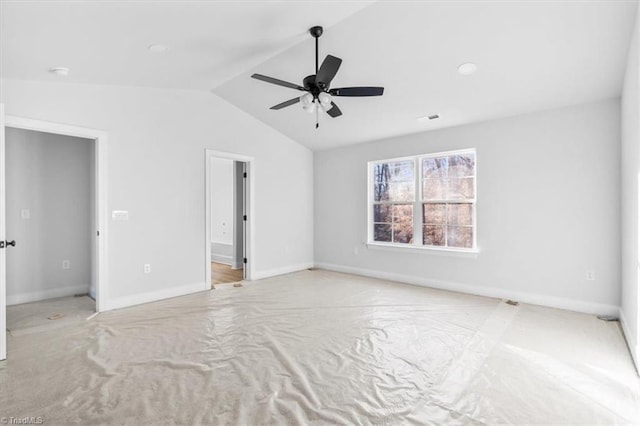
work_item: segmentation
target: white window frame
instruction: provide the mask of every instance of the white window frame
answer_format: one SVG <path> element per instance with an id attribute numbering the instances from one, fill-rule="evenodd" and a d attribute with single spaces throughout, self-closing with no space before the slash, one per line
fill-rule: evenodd
<path id="1" fill-rule="evenodd" d="M 477 238 L 477 220 L 476 216 L 477 204 L 477 197 L 478 164 L 476 148 L 465 149 L 432 153 L 372 161 L 368 162 L 367 169 L 367 245 L 373 247 L 386 247 L 410 250 L 414 249 L 430 251 L 469 253 L 478 253 Z M 414 171 L 415 185 L 413 201 L 401 202 L 392 202 L 388 204 L 413 204 L 413 224 L 414 234 L 413 243 L 409 244 L 401 243 L 374 241 L 373 205 L 377 204 L 374 200 L 373 171 L 376 165 L 409 160 L 414 161 Z M 474 198 L 470 200 L 435 200 L 423 201 L 422 172 L 422 160 L 429 158 L 437 158 L 462 154 L 473 154 L 475 159 L 474 178 Z M 423 223 L 422 206 L 427 203 L 440 204 L 464 203 L 472 205 L 473 241 L 471 248 L 423 245 Z"/>

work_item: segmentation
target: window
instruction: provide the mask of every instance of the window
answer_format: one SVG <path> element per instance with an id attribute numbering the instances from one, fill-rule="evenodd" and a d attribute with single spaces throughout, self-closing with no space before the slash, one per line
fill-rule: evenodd
<path id="1" fill-rule="evenodd" d="M 467 250 L 474 250 L 476 237 L 475 220 L 476 186 L 476 157 L 475 150 L 464 150 L 373 162 L 369 163 L 369 243 L 388 244 L 401 246 Z"/>

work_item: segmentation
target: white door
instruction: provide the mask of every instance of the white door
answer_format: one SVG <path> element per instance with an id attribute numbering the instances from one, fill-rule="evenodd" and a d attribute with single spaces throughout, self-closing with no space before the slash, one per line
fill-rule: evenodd
<path id="1" fill-rule="evenodd" d="M 0 240 L 1 244 L 0 253 L 0 360 L 6 359 L 6 249 L 5 245 L 6 237 L 6 230 L 5 213 L 6 207 L 5 178 L 5 130 L 4 105 L 0 103 Z"/>

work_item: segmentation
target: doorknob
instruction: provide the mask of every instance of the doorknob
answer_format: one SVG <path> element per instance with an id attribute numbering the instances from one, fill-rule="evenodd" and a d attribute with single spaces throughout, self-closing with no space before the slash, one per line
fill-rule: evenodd
<path id="1" fill-rule="evenodd" d="M 11 240 L 13 241 L 0 241 L 0 249 L 11 246 L 15 247 L 16 243 L 15 240 Z"/>

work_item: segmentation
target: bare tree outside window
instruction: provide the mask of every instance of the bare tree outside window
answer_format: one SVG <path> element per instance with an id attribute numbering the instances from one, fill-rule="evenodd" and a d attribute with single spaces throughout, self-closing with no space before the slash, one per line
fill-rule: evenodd
<path id="1" fill-rule="evenodd" d="M 415 200 L 415 163 L 412 159 L 408 161 L 402 161 L 376 164 L 373 168 L 373 189 L 374 193 L 373 218 L 373 237 L 374 241 L 409 244 L 413 242 L 413 204 Z"/>
<path id="2" fill-rule="evenodd" d="M 475 244 L 476 161 L 474 150 L 418 156 L 406 159 L 377 162 L 370 165 L 372 190 L 370 207 L 372 211 L 372 241 L 378 242 L 446 248 L 473 249 Z M 416 241 L 414 235 L 416 230 L 420 230 L 422 234 Z"/>
<path id="3" fill-rule="evenodd" d="M 473 221 L 475 201 L 475 153 L 470 152 L 453 155 L 433 156 L 422 159 L 423 211 L 423 245 L 432 246 L 463 248 L 474 248 L 474 225 Z"/>

